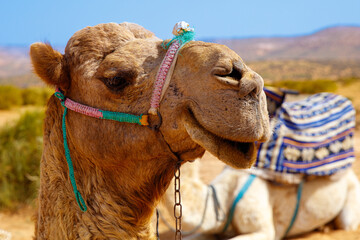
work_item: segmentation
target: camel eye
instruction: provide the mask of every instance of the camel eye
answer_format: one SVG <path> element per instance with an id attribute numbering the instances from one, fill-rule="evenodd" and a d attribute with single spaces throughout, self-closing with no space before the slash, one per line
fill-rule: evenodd
<path id="1" fill-rule="evenodd" d="M 116 77 L 110 78 L 105 80 L 105 85 L 109 88 L 113 90 L 117 90 L 122 89 L 129 85 L 129 82 L 122 78 L 118 76 L 114 76 Z"/>
<path id="2" fill-rule="evenodd" d="M 115 76 L 107 77 L 100 78 L 106 86 L 108 88 L 112 91 L 113 91 L 117 92 L 122 90 L 128 86 L 129 85 L 133 84 L 135 81 L 137 76 L 137 72 L 135 71 L 130 71 L 121 71 L 117 72 Z"/>

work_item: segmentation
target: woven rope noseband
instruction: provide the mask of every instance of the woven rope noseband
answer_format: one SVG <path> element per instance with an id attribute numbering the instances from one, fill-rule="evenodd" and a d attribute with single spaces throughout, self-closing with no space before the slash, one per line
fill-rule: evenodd
<path id="1" fill-rule="evenodd" d="M 139 116 L 134 115 L 125 113 L 108 111 L 98 109 L 81 104 L 74 101 L 70 99 L 65 97 L 61 91 L 61 90 L 57 89 L 54 95 L 58 98 L 60 99 L 62 106 L 76 112 L 89 116 L 101 119 L 114 120 L 119 122 L 136 123 L 140 125 L 148 126 L 149 125 L 148 120 L 148 115 L 143 114 Z"/>
<path id="2" fill-rule="evenodd" d="M 80 192 L 78 191 L 75 178 L 74 171 L 69 148 L 67 141 L 66 126 L 66 117 L 68 109 L 89 116 L 100 119 L 114 120 L 119 122 L 136 123 L 140 125 L 147 126 L 149 125 L 148 119 L 148 115 L 144 114 L 138 116 L 126 113 L 107 111 L 98 109 L 78 103 L 64 96 L 60 89 L 56 89 L 55 96 L 61 101 L 61 105 L 65 108 L 62 119 L 62 127 L 65 155 L 69 170 L 69 175 L 77 203 L 83 212 L 87 212 L 87 206 Z M 186 43 L 192 40 L 194 35 L 193 29 L 189 28 L 188 24 L 184 22 L 180 22 L 175 25 L 173 32 L 175 36 L 166 46 L 168 50 L 160 66 L 156 79 L 150 105 L 149 114 L 159 115 L 158 110 L 160 103 L 165 91 L 169 84 L 175 65 L 179 49 Z"/>

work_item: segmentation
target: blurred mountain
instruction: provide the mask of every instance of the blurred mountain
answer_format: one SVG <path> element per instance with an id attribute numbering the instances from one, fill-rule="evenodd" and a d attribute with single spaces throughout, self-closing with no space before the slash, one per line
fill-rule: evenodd
<path id="1" fill-rule="evenodd" d="M 14 76 L 16 75 L 20 75 L 31 72 L 31 67 L 28 55 L 28 51 L 29 51 L 28 47 L 18 46 L 12 46 L 4 47 L 0 46 L 0 76 L 1 78 Z"/>
<path id="2" fill-rule="evenodd" d="M 275 59 L 279 60 L 284 59 L 291 60 L 295 59 L 316 60 L 360 60 L 360 27 L 352 26 L 340 26 L 336 27 L 332 27 L 321 30 L 310 35 L 293 37 L 254 38 L 240 39 L 216 39 L 211 41 L 226 45 L 240 55 L 246 61 L 254 61 Z"/>
<path id="3" fill-rule="evenodd" d="M 247 38 L 245 39 L 213 39 L 208 41 L 226 45 L 240 55 L 249 66 L 262 75 L 266 81 L 290 79 L 294 80 L 307 79 L 319 79 L 360 78 L 360 27 L 352 26 L 339 26 L 324 29 L 309 35 L 292 37 Z M 32 73 L 30 60 L 28 55 L 29 47 L 4 46 L 0 47 L 0 85 L 9 84 L 24 87 L 42 84 L 36 76 Z M 62 53 L 64 48 L 59 47 L 60 50 Z"/>
<path id="4" fill-rule="evenodd" d="M 360 79 L 360 60 L 309 60 L 299 59 L 289 60 L 283 59 L 285 60 L 266 60 L 249 62 L 247 65 L 262 76 L 266 83 L 270 83 L 271 81 L 286 80 L 317 80 L 322 79 L 337 80 L 356 79 Z"/>
<path id="5" fill-rule="evenodd" d="M 14 85 L 20 87 L 39 86 L 43 86 L 43 83 L 39 79 L 33 72 L 29 56 L 29 46 L 0 46 L 0 85 Z M 56 47 L 57 50 L 61 51 L 64 48 Z"/>

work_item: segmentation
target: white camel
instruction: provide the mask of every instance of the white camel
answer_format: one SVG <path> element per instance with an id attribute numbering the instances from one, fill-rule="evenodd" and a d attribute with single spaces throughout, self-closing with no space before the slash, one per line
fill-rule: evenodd
<path id="1" fill-rule="evenodd" d="M 12 236 L 11 233 L 8 232 L 4 230 L 0 229 L 0 240 L 11 240 Z"/>
<path id="2" fill-rule="evenodd" d="M 355 125 L 355 111 L 350 101 L 341 96 L 325 93 L 314 95 L 300 101 L 283 103 L 285 95 L 280 91 L 265 89 L 268 100 L 268 110 L 273 119 L 274 133 L 268 142 L 260 145 L 257 160 L 254 167 L 248 170 L 237 170 L 227 167 L 212 181 L 211 185 L 216 191 L 209 191 L 209 186 L 200 180 L 198 162 L 183 167 L 181 182 L 183 210 L 182 226 L 184 231 L 193 231 L 206 234 L 223 234 L 231 236 L 233 240 L 277 240 L 287 236 L 292 236 L 309 232 L 334 220 L 336 227 L 347 230 L 356 230 L 360 223 L 360 184 L 354 172 L 350 167 L 354 159 L 354 140 L 353 133 Z M 164 200 L 160 208 L 162 212 L 173 211 L 173 189 L 170 188 L 165 195 Z M 228 226 L 232 227 L 232 232 L 225 230 Z M 227 217 L 222 216 L 219 205 Z M 214 192 L 218 196 L 214 198 Z"/>
<path id="3" fill-rule="evenodd" d="M 216 191 L 217 200 L 221 209 L 216 215 L 216 201 L 214 201 L 214 193 L 199 177 L 200 164 L 205 164 L 200 161 L 196 161 L 191 164 L 182 167 L 181 185 L 183 210 L 182 217 L 182 228 L 185 233 L 197 230 L 187 239 L 202 239 L 199 233 L 207 235 L 204 239 L 211 239 L 210 235 L 221 234 L 224 239 L 239 240 L 277 240 L 284 237 L 293 217 L 297 200 L 298 185 L 281 185 L 256 177 L 249 188 L 236 206 L 230 227 L 223 233 L 229 211 L 235 199 L 251 174 L 248 170 L 238 170 L 227 167 L 210 183 Z M 286 236 L 292 236 L 312 231 L 334 220 L 336 227 L 340 229 L 351 230 L 356 230 L 360 222 L 360 184 L 352 169 L 348 169 L 342 173 L 329 177 L 319 177 L 306 181 L 303 185 L 302 194 L 296 219 Z M 173 190 L 170 186 L 158 207 L 160 213 L 168 224 L 172 224 L 171 216 L 173 211 L 174 195 Z"/>

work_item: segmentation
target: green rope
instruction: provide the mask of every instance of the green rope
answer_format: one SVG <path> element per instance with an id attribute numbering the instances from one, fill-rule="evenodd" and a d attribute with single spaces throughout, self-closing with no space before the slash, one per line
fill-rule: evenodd
<path id="1" fill-rule="evenodd" d="M 225 225 L 222 231 L 223 234 L 226 230 L 227 230 L 230 225 L 230 224 L 232 221 L 237 203 L 242 199 L 244 195 L 247 191 L 256 177 L 256 175 L 250 174 L 247 180 L 244 184 L 243 186 L 240 190 L 237 196 L 233 202 L 230 210 L 228 214 L 228 217 Z"/>
<path id="2" fill-rule="evenodd" d="M 168 49 L 171 44 L 176 40 L 178 40 L 179 41 L 181 46 L 187 43 L 188 42 L 193 40 L 195 36 L 195 32 L 191 31 L 186 31 L 188 32 L 184 32 L 181 34 L 172 38 L 165 46 L 163 42 L 162 46 L 163 48 Z"/>
<path id="3" fill-rule="evenodd" d="M 70 179 L 77 202 L 81 210 L 81 211 L 85 212 L 87 211 L 87 207 L 84 200 L 81 195 L 79 191 L 77 189 L 73 166 L 71 158 L 70 153 L 69 147 L 67 142 L 66 127 L 66 121 L 67 107 L 65 107 L 63 115 L 62 122 L 63 139 L 64 143 L 65 155 L 69 170 L 69 175 Z"/>
<path id="4" fill-rule="evenodd" d="M 304 181 L 305 180 L 302 180 L 299 185 L 298 187 L 297 196 L 297 200 L 295 210 L 290 223 L 284 235 L 285 238 L 290 231 L 292 227 L 295 222 L 298 212 L 301 198 L 302 192 Z"/>
<path id="5" fill-rule="evenodd" d="M 65 99 L 65 96 L 63 95 L 64 94 L 59 91 L 57 89 L 56 92 L 54 94 L 55 98 L 56 96 L 62 103 Z"/>
<path id="6" fill-rule="evenodd" d="M 98 110 L 103 113 L 103 117 L 101 119 L 113 120 L 121 122 L 134 123 L 138 123 L 136 124 L 142 125 L 140 121 L 142 115 L 138 116 L 130 114 L 118 112 L 114 112 L 102 110 Z"/>

